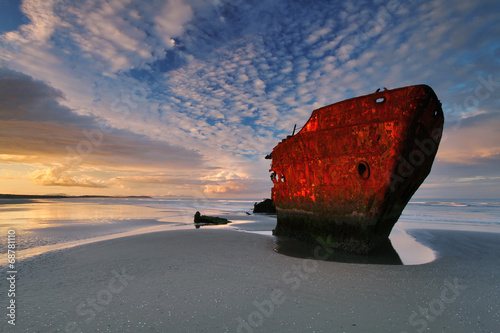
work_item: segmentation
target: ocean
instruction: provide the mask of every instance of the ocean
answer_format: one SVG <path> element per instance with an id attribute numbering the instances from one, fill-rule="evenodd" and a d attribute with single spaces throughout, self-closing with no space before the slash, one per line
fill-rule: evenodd
<path id="1" fill-rule="evenodd" d="M 228 225 L 203 227 L 207 228 L 228 228 L 246 232 L 252 232 L 270 236 L 276 222 L 276 217 L 271 215 L 252 214 L 253 204 L 262 199 L 211 199 L 189 198 L 146 198 L 142 199 L 128 198 L 80 198 L 76 199 L 56 199 L 30 200 L 23 203 L 6 199 L 0 201 L 0 248 L 2 254 L 7 252 L 7 237 L 9 230 L 15 230 L 17 251 L 21 251 L 18 258 L 25 258 L 46 252 L 107 239 L 142 233 L 193 228 L 193 216 L 197 210 L 206 215 L 225 217 L 234 222 Z M 500 201 L 483 199 L 453 199 L 432 200 L 414 199 L 408 204 L 399 220 L 396 224 L 391 235 L 393 245 L 405 264 L 416 264 L 432 261 L 435 257 L 432 251 L 414 240 L 406 231 L 412 229 L 436 229 L 461 230 L 500 233 Z M 0 259 L 0 264 L 5 264 L 6 255 L 2 255 Z"/>

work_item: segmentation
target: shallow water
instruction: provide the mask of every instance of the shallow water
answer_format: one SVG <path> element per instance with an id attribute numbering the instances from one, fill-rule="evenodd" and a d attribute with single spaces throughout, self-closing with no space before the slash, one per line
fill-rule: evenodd
<path id="1" fill-rule="evenodd" d="M 87 198 L 75 199 L 30 200 L 25 202 L 3 200 L 0 206 L 0 253 L 5 254 L 8 230 L 15 230 L 17 250 L 21 250 L 18 259 L 54 250 L 127 235 L 178 229 L 193 228 L 193 216 L 197 210 L 206 215 L 213 215 L 227 218 L 234 223 L 214 228 L 227 228 L 256 233 L 272 237 L 271 232 L 276 223 L 276 217 L 272 215 L 258 214 L 247 215 L 253 210 L 253 203 L 260 200 L 184 199 L 106 199 Z M 371 263 L 401 264 L 411 265 L 426 263 L 434 260 L 437 255 L 405 232 L 410 229 L 439 229 L 500 232 L 500 202 L 493 200 L 446 200 L 436 201 L 416 200 L 409 203 L 392 232 L 390 237 L 393 249 L 372 258 Z M 311 257 L 312 246 L 276 238 L 276 252 L 288 255 L 303 257 Z M 357 258 L 337 252 L 329 260 L 366 263 L 367 257 Z M 0 257 L 0 264 L 5 262 L 6 258 Z"/>

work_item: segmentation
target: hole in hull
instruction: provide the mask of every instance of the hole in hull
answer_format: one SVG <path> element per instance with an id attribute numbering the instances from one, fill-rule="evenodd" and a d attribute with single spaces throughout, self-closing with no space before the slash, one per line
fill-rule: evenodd
<path id="1" fill-rule="evenodd" d="M 368 164 L 365 162 L 363 161 L 358 164 L 358 172 L 359 176 L 363 179 L 365 179 L 369 178 L 370 174 L 370 170 Z"/>

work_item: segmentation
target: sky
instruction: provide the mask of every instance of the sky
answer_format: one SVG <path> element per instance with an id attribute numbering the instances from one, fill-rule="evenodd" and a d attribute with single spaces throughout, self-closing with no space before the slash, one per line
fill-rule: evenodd
<path id="1" fill-rule="evenodd" d="M 463 1 L 451 0 L 329 1 L 273 0 L 37 0 L 0 0 L 0 193 L 25 194 L 195 196 L 230 198 L 262 198 L 270 196 L 269 160 L 263 159 L 279 141 L 291 133 L 295 124 L 302 127 L 314 109 L 346 99 L 372 93 L 381 87 L 394 88 L 424 83 L 432 87 L 441 101 L 445 116 L 444 135 L 431 173 L 416 194 L 415 198 L 500 198 L 500 2 L 496 0 Z"/>

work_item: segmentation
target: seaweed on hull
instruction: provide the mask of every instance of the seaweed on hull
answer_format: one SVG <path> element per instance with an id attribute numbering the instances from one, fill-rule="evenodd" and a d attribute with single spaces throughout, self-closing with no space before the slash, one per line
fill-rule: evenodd
<path id="1" fill-rule="evenodd" d="M 224 218 L 203 215 L 198 211 L 197 211 L 194 216 L 194 223 L 196 228 L 199 228 L 200 226 L 211 225 L 221 225 L 230 223 L 232 222 Z"/>

